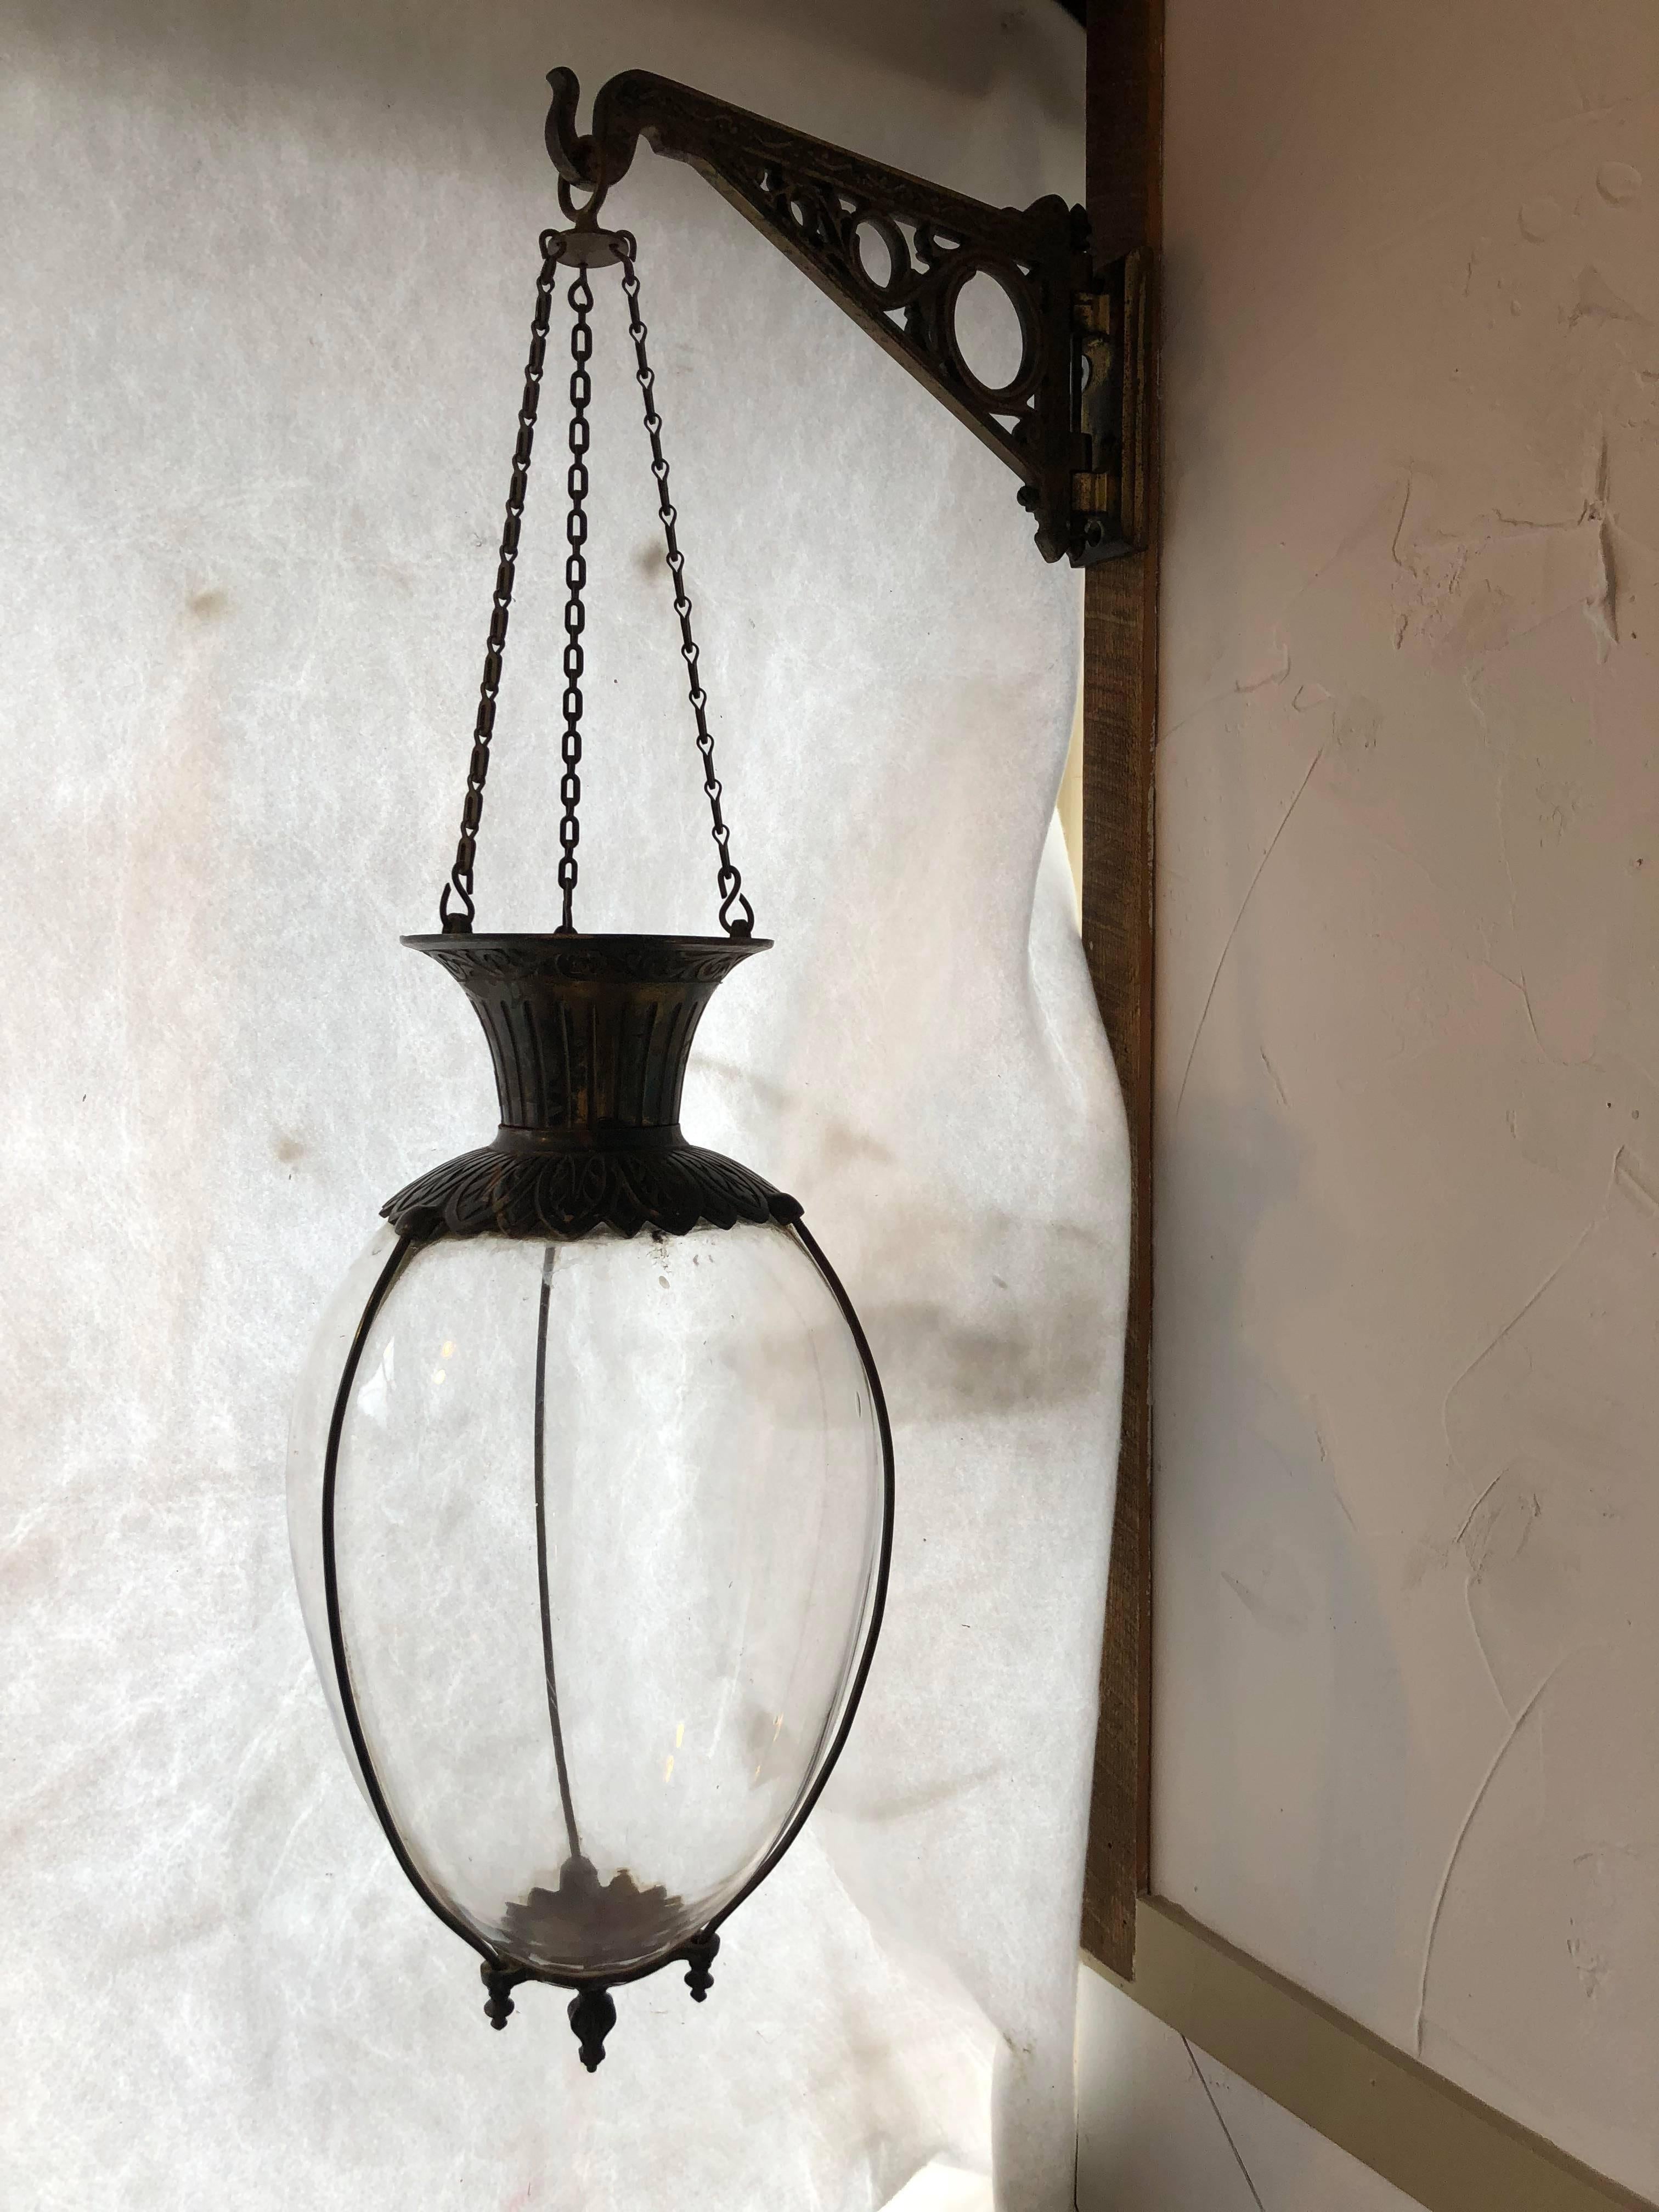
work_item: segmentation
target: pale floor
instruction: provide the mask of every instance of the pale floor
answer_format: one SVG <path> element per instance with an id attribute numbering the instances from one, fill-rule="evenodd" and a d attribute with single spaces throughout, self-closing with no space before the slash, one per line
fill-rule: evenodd
<path id="1" fill-rule="evenodd" d="M 1077 2212 L 1416 2212 L 1414 2202 L 1185 2041 L 1085 1966 L 1079 1972 L 1077 2058 L 1079 2136 Z"/>

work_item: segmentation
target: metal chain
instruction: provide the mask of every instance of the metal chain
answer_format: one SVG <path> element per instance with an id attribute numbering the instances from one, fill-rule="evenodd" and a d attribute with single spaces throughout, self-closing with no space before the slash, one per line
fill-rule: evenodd
<path id="1" fill-rule="evenodd" d="M 542 256 L 514 453 L 493 598 L 493 606 L 455 862 L 449 879 L 441 892 L 440 917 L 443 930 L 453 934 L 469 933 L 476 909 L 472 895 L 473 871 L 514 580 L 516 559 L 536 423 L 553 291 L 562 249 L 558 233 L 544 231 L 538 242 Z M 451 893 L 459 901 L 461 912 L 451 915 Z"/>
<path id="2" fill-rule="evenodd" d="M 550 229 L 539 239 L 542 259 L 489 627 L 455 863 L 440 898 L 440 920 L 447 933 L 466 933 L 474 920 L 473 872 L 511 606 L 555 283 L 564 240 Z M 580 264 L 568 295 L 573 310 L 566 580 L 561 847 L 557 878 L 562 896 L 562 934 L 574 934 L 574 897 L 579 871 L 582 693 L 587 517 L 592 292 L 586 263 Z M 620 254 L 647 430 L 684 661 L 719 863 L 720 921 L 730 938 L 744 940 L 753 935 L 754 915 L 731 855 L 695 638 L 665 459 L 633 255 Z"/>
<path id="3" fill-rule="evenodd" d="M 668 466 L 660 443 L 661 420 L 654 401 L 654 376 L 646 356 L 647 328 L 640 313 L 640 287 L 632 255 L 621 255 L 623 288 L 629 308 L 629 330 L 636 356 L 636 379 L 644 398 L 644 422 L 651 446 L 651 470 L 658 485 L 659 513 L 665 540 L 666 562 L 674 581 L 674 606 L 680 623 L 682 655 L 688 671 L 690 700 L 696 720 L 697 748 L 704 763 L 704 788 L 710 804 L 713 837 L 719 854 L 720 921 L 733 939 L 746 939 L 753 935 L 753 908 L 742 890 L 740 873 L 730 858 L 729 833 L 721 810 L 722 787 L 714 772 L 713 743 L 706 719 L 707 696 L 701 684 L 698 651 L 691 629 L 691 605 L 684 583 L 684 558 L 677 541 L 677 512 L 670 498 Z"/>
<path id="4" fill-rule="evenodd" d="M 557 878 L 563 900 L 560 934 L 574 934 L 574 896 L 578 876 L 576 849 L 580 837 L 578 814 L 581 787 L 578 772 L 582 753 L 580 726 L 583 702 L 580 684 L 586 664 L 581 638 L 586 623 L 582 596 L 586 579 L 585 551 L 588 527 L 585 503 L 589 487 L 586 462 L 590 434 L 586 412 L 592 394 L 587 367 L 592 343 L 589 317 L 593 300 L 585 263 L 579 266 L 568 296 L 574 313 L 571 337 L 570 422 L 566 581 L 563 714 L 561 846 Z"/>

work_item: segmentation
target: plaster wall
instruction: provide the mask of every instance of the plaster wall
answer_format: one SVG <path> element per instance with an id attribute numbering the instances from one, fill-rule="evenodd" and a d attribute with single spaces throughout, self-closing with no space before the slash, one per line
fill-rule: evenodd
<path id="1" fill-rule="evenodd" d="M 1638 0 L 1408 0 L 1387 10 L 1170 1 L 1168 43 L 1166 522 L 1158 786 L 1155 1887 L 1212 1927 L 1606 2172 L 1659 2197 L 1659 15 Z"/>

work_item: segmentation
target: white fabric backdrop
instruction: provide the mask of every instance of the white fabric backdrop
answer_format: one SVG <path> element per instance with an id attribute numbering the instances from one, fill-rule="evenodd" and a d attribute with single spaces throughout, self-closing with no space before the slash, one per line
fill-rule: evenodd
<path id="1" fill-rule="evenodd" d="M 706 1024 L 685 1124 L 800 1193 L 863 1314 L 893 1402 L 902 1498 L 890 1623 L 850 1752 L 806 1838 L 730 1927 L 706 2008 L 668 1977 L 624 1993 L 605 2067 L 581 2074 L 557 1994 L 529 1989 L 505 2034 L 486 2027 L 473 1960 L 418 1907 L 334 1747 L 290 1586 L 280 1484 L 287 1399 L 317 1311 L 392 1188 L 493 1126 L 487 1059 L 459 993 L 395 939 L 431 921 L 458 811 L 541 227 L 554 204 L 539 137 L 545 67 L 651 65 L 998 201 L 1080 188 L 1081 37 L 1052 4 L 533 8 L 41 4 L 3 14 L 4 767 L 13 966 L 3 1003 L 6 1170 L 4 1990 L 0 2197 L 22 2209 L 535 2206 L 587 2212 L 988 2204 L 1042 2212 L 1070 2204 L 1073 1968 L 1118 1400 L 1127 1187 L 1121 1116 L 1048 830 L 1078 659 L 1076 579 L 1040 562 L 1007 475 L 688 171 L 642 153 L 617 210 L 641 236 L 641 276 L 737 854 L 774 951 L 728 986 Z M 713 875 L 616 286 L 599 283 L 583 913 L 588 927 L 710 927 Z M 549 927 L 563 408 L 551 374 L 477 881 L 485 925 Z"/>

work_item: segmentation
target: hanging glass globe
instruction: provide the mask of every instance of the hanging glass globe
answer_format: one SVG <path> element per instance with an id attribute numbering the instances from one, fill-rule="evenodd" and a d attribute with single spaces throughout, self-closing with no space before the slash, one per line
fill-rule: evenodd
<path id="1" fill-rule="evenodd" d="M 880 1388 L 858 1321 L 793 1202 L 737 1163 L 689 1145 L 677 1126 L 682 1079 L 696 1024 L 720 979 L 760 945 L 707 939 L 518 937 L 410 939 L 462 982 L 489 1036 L 501 1097 L 497 1139 L 404 1189 L 325 1315 L 296 1405 L 289 1474 L 292 1542 L 311 1644 L 343 1745 L 404 1871 L 434 1911 L 480 1952 L 498 2026 L 514 1981 L 532 1976 L 590 1992 L 572 2013 L 593 2063 L 612 2014 L 604 1989 L 683 1958 L 701 1997 L 720 1923 L 776 1862 L 809 1812 L 845 1736 L 878 1628 L 890 1530 L 890 1451 Z"/>
<path id="2" fill-rule="evenodd" d="M 628 234 L 595 231 L 591 205 L 572 232 L 547 233 L 459 845 L 434 936 L 405 938 L 461 983 L 486 1033 L 499 1095 L 496 1138 L 402 1189 L 325 1315 L 295 1406 L 288 1477 L 292 1547 L 310 1643 L 348 1760 L 401 1869 L 430 1911 L 480 1954 L 491 2021 L 501 2027 L 526 1978 L 572 1988 L 571 2021 L 591 2071 L 616 2016 L 609 1990 L 679 1960 L 694 1997 L 706 1996 L 721 1923 L 780 1860 L 809 1814 L 845 1741 L 875 1649 L 890 1552 L 894 1466 L 882 1391 L 858 1318 L 794 1200 L 737 1162 L 690 1145 L 678 1121 L 688 1052 L 714 989 L 764 945 L 728 851 Z M 591 260 L 620 263 L 715 843 L 724 937 L 583 936 L 574 931 Z M 574 262 L 561 930 L 548 935 L 473 934 L 472 873 L 555 276 L 561 260 Z"/>

